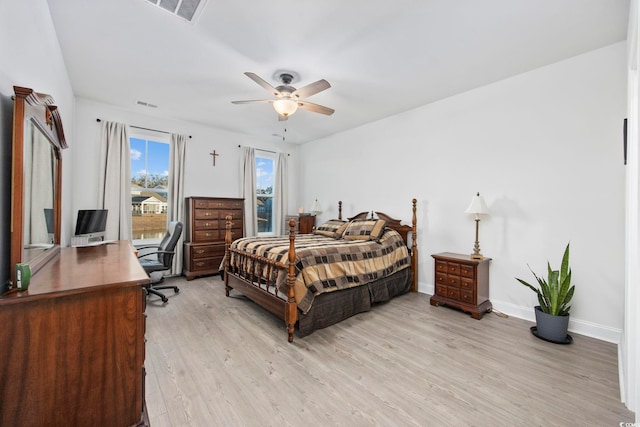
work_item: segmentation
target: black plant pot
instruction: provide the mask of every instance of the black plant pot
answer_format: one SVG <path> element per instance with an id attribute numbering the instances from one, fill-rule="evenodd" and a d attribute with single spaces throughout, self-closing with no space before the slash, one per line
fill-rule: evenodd
<path id="1" fill-rule="evenodd" d="M 545 313 L 541 310 L 540 306 L 535 306 L 535 314 L 537 327 L 532 327 L 532 333 L 537 337 L 554 343 L 567 344 L 572 342 L 572 337 L 567 334 L 569 319 L 569 315 L 563 316 L 556 316 Z"/>

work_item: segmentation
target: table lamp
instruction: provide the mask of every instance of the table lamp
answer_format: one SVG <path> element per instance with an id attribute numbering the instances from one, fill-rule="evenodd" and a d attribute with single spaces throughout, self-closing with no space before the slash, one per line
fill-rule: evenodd
<path id="1" fill-rule="evenodd" d="M 475 231 L 475 241 L 473 253 L 470 256 L 471 259 L 483 259 L 483 256 L 480 251 L 478 236 L 479 223 L 481 214 L 489 215 L 489 211 L 482 196 L 478 193 L 472 199 L 471 203 L 464 213 L 475 214 L 475 220 L 476 224 Z"/>
<path id="2" fill-rule="evenodd" d="M 313 215 L 318 215 L 316 214 L 322 213 L 322 210 L 319 203 L 317 199 L 315 199 L 315 201 L 311 209 L 310 210 Z"/>

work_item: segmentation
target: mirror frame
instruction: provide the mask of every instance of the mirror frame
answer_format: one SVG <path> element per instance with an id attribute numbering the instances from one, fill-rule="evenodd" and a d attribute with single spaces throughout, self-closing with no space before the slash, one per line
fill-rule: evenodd
<path id="1" fill-rule="evenodd" d="M 24 165 L 25 131 L 27 122 L 31 121 L 45 136 L 52 146 L 56 161 L 54 181 L 54 238 L 52 247 L 29 259 L 29 264 L 33 275 L 51 259 L 58 255 L 60 249 L 61 219 L 62 161 L 62 150 L 68 147 L 65 138 L 61 118 L 53 99 L 50 95 L 36 92 L 29 88 L 14 86 L 13 146 L 12 151 L 11 237 L 10 256 L 10 263 L 11 269 L 10 276 L 11 282 L 15 283 L 15 265 L 22 262 L 24 258 L 24 226 L 25 222 L 24 201 L 25 170 Z"/>

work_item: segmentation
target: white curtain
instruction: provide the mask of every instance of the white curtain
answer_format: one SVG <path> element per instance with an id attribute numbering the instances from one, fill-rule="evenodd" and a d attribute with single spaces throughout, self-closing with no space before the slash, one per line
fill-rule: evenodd
<path id="1" fill-rule="evenodd" d="M 108 214 L 105 235 L 106 240 L 131 240 L 131 197 L 130 148 L 127 125 L 121 123 L 101 121 L 100 179 L 98 193 L 98 207 L 102 209 L 108 209 Z"/>
<path id="2" fill-rule="evenodd" d="M 256 194 L 256 169 L 255 152 L 253 148 L 249 147 L 242 147 L 241 163 L 240 167 L 241 173 L 242 196 L 244 199 L 244 213 L 245 217 L 244 226 L 244 236 L 256 236 L 258 228 L 257 223 Z"/>
<path id="3" fill-rule="evenodd" d="M 184 183 L 185 159 L 187 135 L 171 134 L 170 147 L 170 155 L 168 184 L 169 186 L 167 215 L 168 221 L 180 221 L 183 225 L 183 232 L 176 246 L 175 251 L 172 268 L 169 274 L 174 275 L 179 275 L 182 273 L 183 259 L 183 245 L 185 229 Z"/>
<path id="4" fill-rule="evenodd" d="M 274 212 L 274 234 L 279 235 L 286 234 L 286 230 L 284 227 L 284 221 L 288 211 L 288 193 L 287 188 L 288 176 L 287 172 L 288 168 L 287 163 L 287 154 L 283 153 L 278 153 L 276 164 L 276 168 L 274 188 L 274 201 L 273 206 Z"/>

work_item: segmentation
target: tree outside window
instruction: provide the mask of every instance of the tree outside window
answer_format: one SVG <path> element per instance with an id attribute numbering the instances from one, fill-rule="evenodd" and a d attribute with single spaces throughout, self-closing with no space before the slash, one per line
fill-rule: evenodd
<path id="1" fill-rule="evenodd" d="M 273 200 L 274 174 L 275 156 L 265 152 L 256 155 L 256 170 L 257 208 L 258 234 L 273 234 Z"/>
<path id="2" fill-rule="evenodd" d="M 168 179 L 170 145 L 168 141 L 160 141 L 137 136 L 130 138 L 131 162 L 131 203 L 132 225 L 132 239 L 138 241 L 158 240 L 166 233 L 167 221 Z"/>

